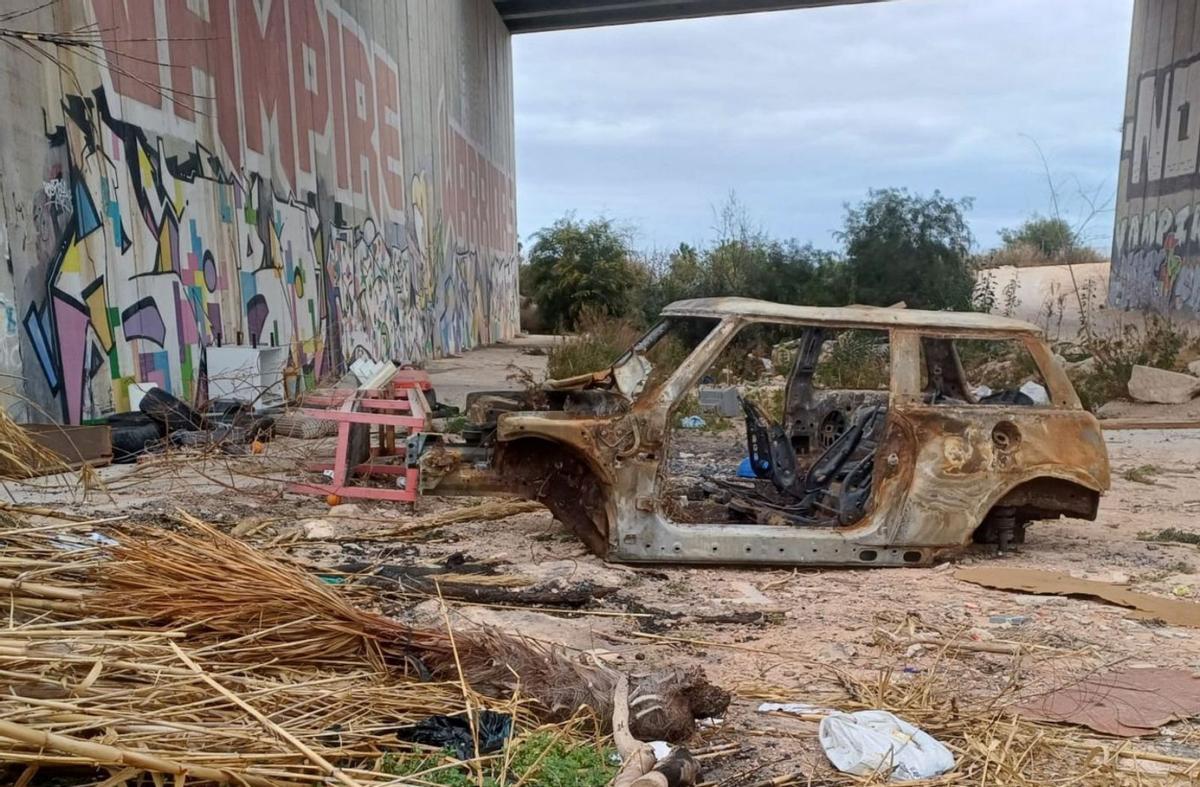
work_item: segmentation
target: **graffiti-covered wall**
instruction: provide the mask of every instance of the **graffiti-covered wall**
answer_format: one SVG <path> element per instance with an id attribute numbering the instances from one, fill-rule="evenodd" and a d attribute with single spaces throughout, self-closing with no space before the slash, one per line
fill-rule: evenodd
<path id="1" fill-rule="evenodd" d="M 56 0 L 15 0 L 32 11 L 19 17 L 23 29 L 95 32 L 100 49 L 58 49 L 49 60 L 0 44 L 0 189 L 3 193 L 0 251 L 10 263 L 0 275 L 0 372 L 15 373 L 22 384 L 3 403 L 27 418 L 77 422 L 128 408 L 131 383 L 155 383 L 189 400 L 204 395 L 206 352 L 215 345 L 274 345 L 288 348 L 294 373 L 308 385 L 358 357 L 416 360 L 510 337 L 518 327 L 510 39 L 490 0 Z"/>
<path id="2" fill-rule="evenodd" d="M 1111 305 L 1128 309 L 1144 309 L 1195 316 L 1200 315 L 1200 17 L 1195 0 L 1136 0 L 1133 20 L 1129 72 L 1123 130 L 1109 300 Z"/>

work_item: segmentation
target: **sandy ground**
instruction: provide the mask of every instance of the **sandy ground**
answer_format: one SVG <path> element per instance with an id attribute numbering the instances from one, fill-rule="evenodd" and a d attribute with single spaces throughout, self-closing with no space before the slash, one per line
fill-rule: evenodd
<path id="1" fill-rule="evenodd" d="M 498 624 L 530 637 L 597 654 L 630 671 L 666 665 L 702 665 L 711 679 L 736 695 L 724 722 L 700 733 L 698 743 L 731 740 L 741 745 L 736 755 L 709 763 L 707 777 L 728 785 L 746 785 L 779 774 L 801 771 L 817 779 L 829 773 L 811 722 L 756 712 L 764 698 L 851 708 L 839 674 L 876 682 L 882 674 L 901 686 L 932 685 L 964 704 L 1035 693 L 1111 665 L 1158 665 L 1200 671 L 1200 630 L 1130 619 L 1124 609 L 1084 599 L 1033 596 L 986 589 L 954 579 L 956 566 L 980 563 L 1064 571 L 1174 598 L 1200 598 L 1200 553 L 1195 546 L 1145 542 L 1139 536 L 1169 527 L 1200 535 L 1200 431 L 1129 431 L 1106 433 L 1115 479 L 1095 522 L 1064 520 L 1034 524 L 1021 551 L 1000 558 L 984 546 L 934 568 L 799 571 L 608 565 L 589 554 L 548 512 L 533 512 L 497 522 L 468 522 L 439 528 L 408 542 L 355 542 L 353 533 L 408 516 L 401 506 L 365 503 L 331 509 L 319 498 L 283 494 L 283 482 L 296 478 L 299 461 L 330 449 L 328 441 L 276 440 L 262 457 L 198 461 L 186 458 L 102 469 L 110 494 L 52 486 L 52 481 L 9 487 L 13 498 L 24 503 L 68 503 L 97 516 L 158 517 L 179 508 L 244 534 L 262 546 L 322 568 L 348 561 L 431 564 L 460 552 L 534 580 L 571 584 L 585 580 L 619 590 L 579 613 L 452 604 L 454 621 Z M 434 382 L 444 399 L 456 404 L 467 387 L 497 387 L 512 364 L 536 368 L 546 360 L 522 345 L 484 350 L 433 364 Z M 967 643 L 1022 642 L 1036 645 L 1032 655 L 1019 656 L 898 646 L 885 641 L 881 631 L 935 635 Z M 1138 747 L 1200 758 L 1200 731 L 1183 721 Z M 742 449 L 733 435 L 689 434 L 688 452 L 699 461 L 726 462 Z M 398 616 L 435 622 L 442 615 L 436 601 L 389 609 Z M 424 499 L 417 513 L 440 511 L 475 501 Z M 296 539 L 312 527 L 332 529 L 338 537 L 312 543 Z"/>

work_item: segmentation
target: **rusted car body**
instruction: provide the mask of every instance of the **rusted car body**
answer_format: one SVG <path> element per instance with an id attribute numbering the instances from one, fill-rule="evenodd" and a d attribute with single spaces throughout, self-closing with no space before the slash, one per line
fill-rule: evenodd
<path id="1" fill-rule="evenodd" d="M 434 439 L 412 449 L 420 458 L 425 492 L 449 494 L 515 494 L 543 502 L 597 554 L 616 562 L 892 566 L 925 564 L 976 541 L 1021 542 L 1028 521 L 1065 516 L 1094 519 L 1100 495 L 1109 487 L 1109 464 L 1099 424 L 1081 403 L 1035 325 L 991 315 L 866 307 L 824 308 L 783 305 L 735 297 L 675 302 L 663 311 L 662 321 L 608 369 L 524 391 L 482 392 L 469 398 L 465 445 Z M 787 380 L 784 424 L 774 424 L 747 408 L 747 428 L 757 437 L 766 478 L 716 489 L 716 499 L 728 503 L 727 521 L 676 521 L 666 503 L 667 461 L 674 411 L 739 332 L 753 324 L 788 326 L 805 331 L 802 352 L 815 358 L 823 341 L 845 330 L 871 330 L 886 338 L 889 380 L 884 391 L 837 393 L 850 402 L 842 434 L 814 441 L 814 394 L 804 376 L 812 371 L 800 357 Z M 1004 339 L 1025 346 L 1049 398 L 1039 406 L 982 399 L 971 390 L 952 342 L 958 339 Z M 668 373 L 655 373 L 647 357 L 653 346 L 676 326 L 698 322 L 711 326 L 684 361 Z"/>

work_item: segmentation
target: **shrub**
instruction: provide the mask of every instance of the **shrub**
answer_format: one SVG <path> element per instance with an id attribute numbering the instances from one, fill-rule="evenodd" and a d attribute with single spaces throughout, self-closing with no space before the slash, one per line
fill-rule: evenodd
<path id="1" fill-rule="evenodd" d="M 1183 369 L 1183 352 L 1194 340 L 1185 329 L 1167 319 L 1152 315 L 1148 317 L 1143 328 L 1129 323 L 1112 332 L 1102 333 L 1095 329 L 1084 339 L 1083 350 L 1095 360 L 1087 373 L 1074 375 L 1074 385 L 1085 407 L 1093 411 L 1108 402 L 1126 397 L 1133 366 L 1140 365 L 1176 371 Z"/>
<path id="2" fill-rule="evenodd" d="M 953 200 L 935 191 L 930 198 L 912 194 L 903 189 L 871 190 L 867 199 L 855 207 L 847 207 L 844 229 L 836 235 L 846 244 L 846 272 L 850 281 L 848 301 L 883 306 L 903 301 L 911 308 L 970 309 L 974 280 L 968 258 L 973 239 L 963 214 L 972 204 L 969 199 Z"/>
<path id="3" fill-rule="evenodd" d="M 1046 258 L 1052 258 L 1076 248 L 1076 234 L 1068 222 L 1061 218 L 1047 218 L 1035 214 L 1016 228 L 1003 228 L 998 233 L 1006 249 L 1024 248 L 1036 255 L 1040 255 Z"/>
<path id="4" fill-rule="evenodd" d="M 1105 257 L 1090 247 L 1074 247 L 1049 256 L 1037 247 L 1026 243 L 1019 243 L 991 251 L 976 258 L 976 266 L 983 268 L 993 268 L 1006 266 L 1019 267 L 1034 267 L 1052 265 L 1073 265 L 1105 262 Z"/>
<path id="5" fill-rule="evenodd" d="M 887 345 L 881 342 L 879 331 L 845 330 L 827 344 L 816 367 L 813 380 L 816 385 L 829 389 L 870 390 L 885 389 L 889 386 L 890 366 Z"/>
<path id="6" fill-rule="evenodd" d="M 620 230 L 609 220 L 601 218 L 584 223 L 568 216 L 536 233 L 529 255 L 529 262 L 521 272 L 521 288 L 535 301 L 542 324 L 565 329 L 574 328 L 584 309 L 615 316 L 628 315 L 632 302 L 631 294 L 645 284 L 645 271 L 634 263 L 627 233 Z"/>

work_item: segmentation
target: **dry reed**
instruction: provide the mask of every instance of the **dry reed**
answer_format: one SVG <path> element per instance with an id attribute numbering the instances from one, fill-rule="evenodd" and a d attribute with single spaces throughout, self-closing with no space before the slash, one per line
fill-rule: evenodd
<path id="1" fill-rule="evenodd" d="M 378 770 L 381 756 L 399 748 L 395 729 L 433 715 L 490 707 L 513 713 L 521 723 L 569 718 L 581 704 L 605 707 L 614 673 L 491 629 L 456 631 L 412 627 L 356 607 L 341 592 L 198 521 L 183 516 L 178 530 L 127 527 L 95 533 L 89 523 L 30 524 L 13 515 L 0 522 L 0 598 L 5 602 L 7 626 L 0 629 L 0 671 L 6 690 L 0 697 L 0 773 L 10 763 L 14 774 L 104 771 L 115 780 L 168 776 L 180 783 L 308 784 L 333 780 L 344 785 L 378 785 L 396 781 Z"/>

